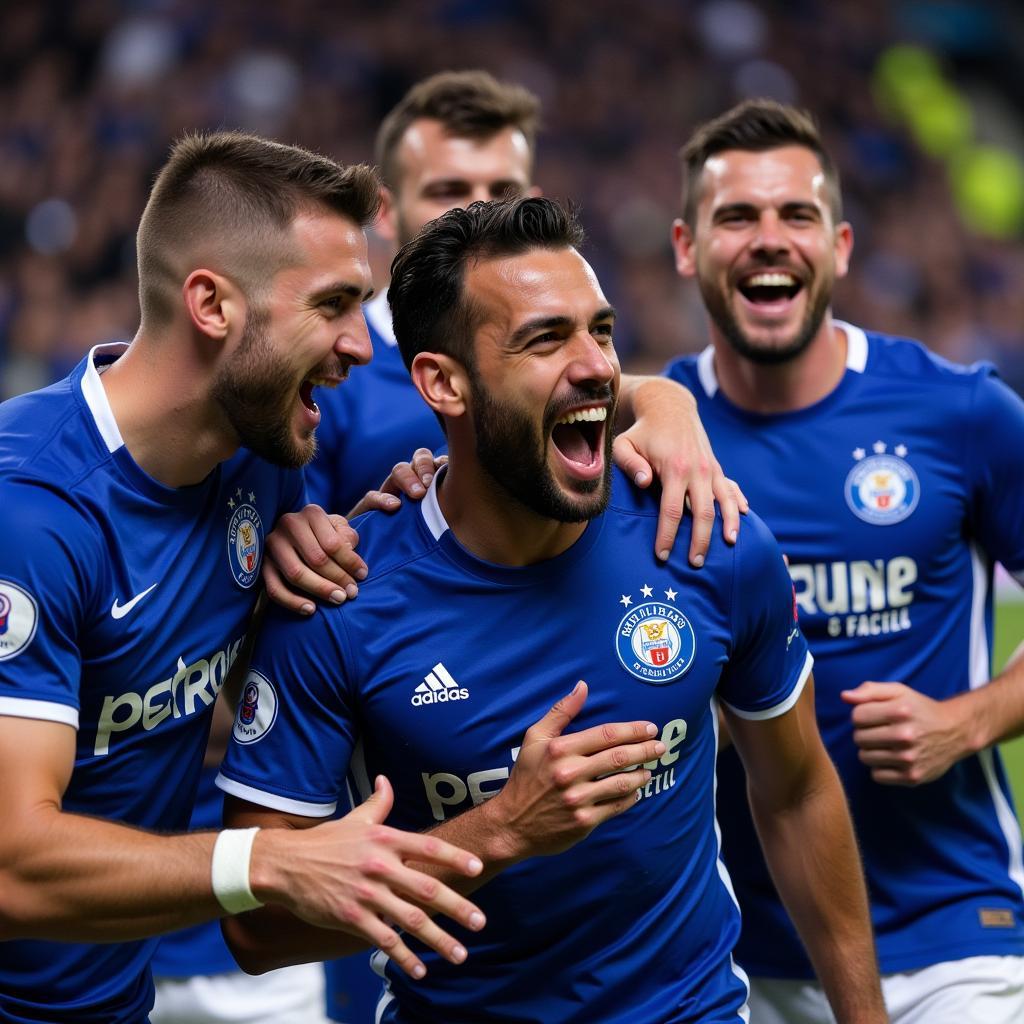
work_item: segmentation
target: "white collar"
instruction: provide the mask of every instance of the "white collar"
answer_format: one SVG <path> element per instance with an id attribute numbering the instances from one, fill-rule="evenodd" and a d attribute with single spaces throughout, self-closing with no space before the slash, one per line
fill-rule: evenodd
<path id="1" fill-rule="evenodd" d="M 833 325 L 840 328 L 845 333 L 847 341 L 846 362 L 846 369 L 858 373 L 863 373 L 866 367 L 868 352 L 868 344 L 865 332 L 860 328 L 838 319 L 833 319 Z M 708 398 L 714 396 L 720 387 L 714 365 L 714 345 L 708 345 L 699 355 L 697 361 L 698 378 Z"/>
<path id="2" fill-rule="evenodd" d="M 397 340 L 394 333 L 392 319 L 387 300 L 387 291 L 386 289 L 365 303 L 363 308 L 365 317 L 370 325 L 386 344 L 392 347 L 397 346 Z"/>
<path id="3" fill-rule="evenodd" d="M 446 467 L 441 467 L 434 475 L 426 495 L 420 503 L 421 513 L 429 531 L 436 541 L 444 534 L 448 530 L 449 526 L 440 507 L 437 495 L 438 482 L 444 474 Z"/>
<path id="4" fill-rule="evenodd" d="M 101 436 L 110 453 L 123 446 L 124 442 L 113 414 L 95 362 L 97 356 L 113 355 L 120 356 L 128 348 L 128 344 L 119 342 L 98 345 L 92 348 L 88 354 L 86 368 L 82 378 L 81 385 L 83 396 Z"/>

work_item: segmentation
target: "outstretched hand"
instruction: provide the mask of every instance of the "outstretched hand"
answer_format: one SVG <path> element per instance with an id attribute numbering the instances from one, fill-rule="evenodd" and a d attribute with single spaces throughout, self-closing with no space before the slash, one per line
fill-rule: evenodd
<path id="1" fill-rule="evenodd" d="M 409 461 L 397 463 L 387 478 L 378 489 L 368 492 L 348 514 L 349 520 L 367 511 L 376 510 L 394 513 L 401 505 L 401 495 L 406 496 L 413 500 L 421 500 L 425 495 L 438 469 L 447 463 L 448 457 L 444 455 L 435 458 L 429 448 L 418 448 Z"/>

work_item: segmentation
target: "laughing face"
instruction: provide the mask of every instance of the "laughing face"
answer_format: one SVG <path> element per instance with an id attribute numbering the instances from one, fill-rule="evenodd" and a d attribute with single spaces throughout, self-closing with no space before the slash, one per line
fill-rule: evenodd
<path id="1" fill-rule="evenodd" d="M 365 236 L 358 226 L 342 217 L 325 212 L 299 215 L 292 225 L 297 256 L 273 276 L 262 305 L 251 303 L 240 342 L 215 381 L 214 394 L 243 446 L 276 464 L 297 467 L 309 462 L 315 451 L 314 432 L 321 418 L 314 398 L 315 386 L 338 386 L 353 365 L 369 362 L 371 349 L 361 305 L 371 291 Z"/>
<path id="2" fill-rule="evenodd" d="M 484 314 L 476 335 L 475 364 L 470 370 L 472 418 L 476 437 L 477 457 L 483 469 L 515 502 L 546 518 L 575 524 L 594 517 L 604 510 L 610 493 L 612 426 L 620 371 L 612 340 L 613 314 L 590 267 L 575 250 L 535 250 L 517 257 L 484 260 L 467 270 L 464 288 Z"/>
<path id="3" fill-rule="evenodd" d="M 836 278 L 845 276 L 853 238 L 848 223 L 834 224 L 829 203 L 828 188 L 819 160 L 812 151 L 800 146 L 786 146 L 762 152 L 731 150 L 711 156 L 702 169 L 693 228 L 677 221 L 674 231 L 677 266 L 682 275 L 696 277 L 714 329 L 740 356 L 765 365 L 793 360 L 819 336 Z"/>

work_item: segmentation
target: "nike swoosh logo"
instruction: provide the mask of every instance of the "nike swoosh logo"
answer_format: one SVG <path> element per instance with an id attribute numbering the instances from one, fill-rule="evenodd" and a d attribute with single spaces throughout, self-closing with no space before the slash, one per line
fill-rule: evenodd
<path id="1" fill-rule="evenodd" d="M 155 589 L 158 584 L 154 583 L 153 585 L 137 595 L 123 605 L 120 606 L 116 598 L 113 604 L 110 613 L 115 620 L 119 620 L 129 613 L 142 599 Z"/>

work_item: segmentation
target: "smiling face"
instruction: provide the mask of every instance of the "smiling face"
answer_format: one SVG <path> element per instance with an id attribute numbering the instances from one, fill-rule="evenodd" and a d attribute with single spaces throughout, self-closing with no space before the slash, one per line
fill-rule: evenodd
<path id="1" fill-rule="evenodd" d="M 416 235 L 425 224 L 452 208 L 465 207 L 474 202 L 539 193 L 531 185 L 531 151 L 523 131 L 510 126 L 487 138 L 477 139 L 451 135 L 439 120 L 419 119 L 411 124 L 400 142 L 397 153 L 400 175 L 394 190 L 386 195 L 380 226 L 382 233 L 403 245 Z"/>
<path id="2" fill-rule="evenodd" d="M 612 340 L 614 315 L 588 263 L 573 249 L 534 249 L 520 256 L 480 260 L 467 269 L 462 289 L 479 313 L 474 343 L 475 363 L 470 369 L 470 413 L 475 432 L 477 457 L 484 470 L 514 500 L 542 517 L 575 524 L 599 515 L 607 504 L 610 488 L 612 427 L 619 382 L 619 367 Z"/>
<path id="3" fill-rule="evenodd" d="M 673 232 L 678 270 L 685 276 L 696 276 L 714 329 L 739 355 L 758 363 L 783 363 L 800 355 L 820 333 L 836 279 L 846 275 L 853 237 L 848 223 L 833 224 L 826 180 L 817 156 L 809 149 L 794 145 L 758 152 L 727 150 L 709 158 L 702 169 L 693 227 L 677 221 Z"/>
<path id="4" fill-rule="evenodd" d="M 214 384 L 214 394 L 243 445 L 273 463 L 296 467 L 308 463 L 315 451 L 314 433 L 321 416 L 313 397 L 314 386 L 338 386 L 352 365 L 368 363 L 372 352 L 361 305 L 372 290 L 364 231 L 346 218 L 325 211 L 299 214 L 291 225 L 296 255 L 270 281 L 260 304 L 251 303 L 241 339 Z"/>

